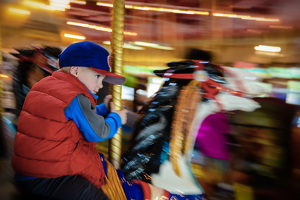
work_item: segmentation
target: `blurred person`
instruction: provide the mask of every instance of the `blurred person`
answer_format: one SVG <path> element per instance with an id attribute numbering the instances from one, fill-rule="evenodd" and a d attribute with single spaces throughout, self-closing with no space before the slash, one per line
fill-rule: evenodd
<path id="1" fill-rule="evenodd" d="M 103 155 L 98 153 L 94 143 L 110 139 L 116 134 L 119 127 L 127 121 L 126 110 L 116 111 L 111 101 L 112 95 L 107 95 L 104 99 L 104 103 L 96 105 L 97 97 L 96 93 L 103 87 L 102 81 L 120 85 L 125 83 L 125 78 L 110 72 L 109 53 L 102 47 L 94 43 L 86 41 L 72 44 L 59 55 L 59 70 L 52 73 L 52 75 L 44 78 L 33 86 L 27 95 L 19 118 L 18 127 L 14 145 L 14 154 L 12 158 L 12 165 L 15 172 L 15 181 L 21 191 L 37 198 L 48 199 L 109 199 L 108 190 L 115 194 L 120 192 L 120 200 L 125 195 L 120 191 L 115 191 L 111 189 L 103 190 L 108 184 L 107 174 L 115 172 L 109 169 L 113 166 L 104 159 Z"/>

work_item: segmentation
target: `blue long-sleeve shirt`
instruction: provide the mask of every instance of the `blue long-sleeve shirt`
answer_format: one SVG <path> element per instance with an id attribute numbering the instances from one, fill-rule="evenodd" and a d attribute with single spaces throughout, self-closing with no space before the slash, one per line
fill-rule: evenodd
<path id="1" fill-rule="evenodd" d="M 120 116 L 116 113 L 112 113 L 114 112 L 109 113 L 104 103 L 96 106 L 92 105 L 90 100 L 82 94 L 78 94 L 72 101 L 64 110 L 66 118 L 69 120 L 73 120 L 88 142 L 98 142 L 106 140 L 112 138 L 116 134 L 119 127 L 123 125 Z"/>

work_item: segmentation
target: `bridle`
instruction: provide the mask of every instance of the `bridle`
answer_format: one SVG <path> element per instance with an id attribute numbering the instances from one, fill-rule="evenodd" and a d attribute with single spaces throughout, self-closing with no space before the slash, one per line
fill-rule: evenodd
<path id="1" fill-rule="evenodd" d="M 196 77 L 195 76 L 195 72 L 200 71 L 205 71 L 204 67 L 206 62 L 198 60 L 193 60 L 194 64 L 194 73 L 190 73 L 174 74 L 175 69 L 170 69 L 166 71 L 163 75 L 163 77 L 169 78 L 182 79 L 194 79 L 198 80 L 199 86 L 199 87 L 203 89 L 202 93 L 202 97 L 205 98 L 215 101 L 219 106 L 222 110 L 223 110 L 221 105 L 216 96 L 221 92 L 228 93 L 235 96 L 241 97 L 245 97 L 246 95 L 246 89 L 243 85 L 241 81 L 237 79 L 236 75 L 223 67 L 219 65 L 213 65 L 219 68 L 222 72 L 226 74 L 235 81 L 235 83 L 238 88 L 238 90 L 234 90 L 227 87 L 223 84 L 219 83 L 211 78 L 207 75 L 207 77 L 201 77 L 200 80 Z"/>

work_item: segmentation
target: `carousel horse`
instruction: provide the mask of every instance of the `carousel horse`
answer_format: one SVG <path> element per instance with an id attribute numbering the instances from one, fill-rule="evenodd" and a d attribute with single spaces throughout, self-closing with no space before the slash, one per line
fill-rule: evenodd
<path id="1" fill-rule="evenodd" d="M 15 96 L 16 102 L 16 110 L 15 112 L 16 116 L 19 116 L 21 110 L 26 96 L 29 91 L 33 85 L 35 83 L 47 76 L 51 75 L 54 71 L 58 69 L 57 64 L 58 55 L 62 52 L 60 49 L 56 47 L 31 45 L 29 48 L 24 48 L 16 49 L 17 53 L 10 53 L 17 58 L 18 58 L 19 62 L 18 66 L 17 66 L 13 76 L 13 91 Z"/>
<path id="2" fill-rule="evenodd" d="M 198 183 L 191 170 L 191 155 L 194 145 L 197 132 L 202 121 L 208 116 L 214 113 L 239 110 L 251 112 L 261 106 L 252 98 L 264 92 L 262 88 L 256 83 L 260 80 L 251 73 L 229 67 L 216 65 L 201 61 L 193 60 L 186 61 L 168 63 L 169 68 L 165 70 L 158 70 L 154 71 L 155 74 L 166 79 L 162 87 L 152 98 L 147 105 L 142 108 L 139 113 L 139 117 L 134 127 L 132 139 L 122 156 L 121 169 L 127 181 L 140 180 L 154 186 L 168 191 L 178 199 L 205 199 L 205 193 Z"/>

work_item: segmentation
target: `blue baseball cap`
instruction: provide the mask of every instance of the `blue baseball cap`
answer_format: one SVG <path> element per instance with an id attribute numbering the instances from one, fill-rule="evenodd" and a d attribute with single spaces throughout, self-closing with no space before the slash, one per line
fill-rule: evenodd
<path id="1" fill-rule="evenodd" d="M 86 41 L 74 43 L 67 47 L 59 56 L 59 68 L 76 66 L 79 67 L 89 67 L 93 70 L 101 74 L 106 75 L 103 81 L 113 84 L 121 85 L 125 83 L 126 79 L 125 77 L 116 74 L 111 72 L 110 59 L 109 52 L 104 48 L 99 45 L 92 42 Z"/>

